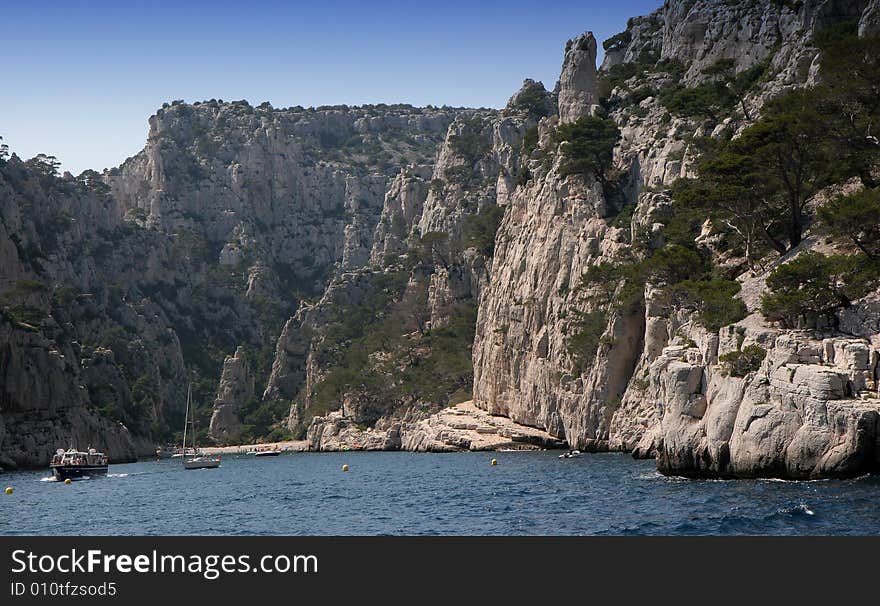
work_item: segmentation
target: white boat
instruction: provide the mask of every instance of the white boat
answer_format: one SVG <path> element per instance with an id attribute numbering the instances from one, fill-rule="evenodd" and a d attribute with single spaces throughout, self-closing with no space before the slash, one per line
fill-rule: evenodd
<path id="1" fill-rule="evenodd" d="M 94 448 L 90 448 L 86 451 L 77 451 L 74 447 L 66 450 L 59 448 L 53 457 L 50 466 L 56 480 L 62 481 L 73 479 L 88 478 L 94 476 L 106 476 L 108 471 L 108 457 L 103 453 L 97 452 Z"/>
<path id="2" fill-rule="evenodd" d="M 183 462 L 185 470 L 216 468 L 220 466 L 221 461 L 220 456 L 204 455 L 198 451 L 196 444 L 195 411 L 190 419 L 191 399 L 191 383 L 188 387 L 185 424 L 184 429 L 182 451 Z M 192 430 L 192 449 L 186 448 L 186 439 L 187 429 L 191 424 Z"/>
<path id="3" fill-rule="evenodd" d="M 274 449 L 270 450 L 262 450 L 255 452 L 255 456 L 259 457 L 278 456 L 281 454 L 281 450 Z"/>
<path id="4" fill-rule="evenodd" d="M 580 451 L 576 450 L 570 450 L 570 451 L 561 455 L 559 455 L 559 458 L 576 458 L 581 456 L 581 455 Z"/>
<path id="5" fill-rule="evenodd" d="M 220 467 L 220 456 L 204 456 L 198 456 L 186 458 L 184 461 L 184 468 L 188 470 L 198 469 L 215 468 Z"/>

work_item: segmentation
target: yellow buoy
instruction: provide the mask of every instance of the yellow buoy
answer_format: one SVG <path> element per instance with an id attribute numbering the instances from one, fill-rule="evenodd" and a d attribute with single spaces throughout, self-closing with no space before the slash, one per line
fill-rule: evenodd
<path id="1" fill-rule="evenodd" d="M 498 465 L 497 464 L 497 459 L 494 459 L 494 457 L 491 461 L 491 465 L 494 466 Z"/>
<path id="2" fill-rule="evenodd" d="M 343 472 L 347 472 L 349 470 L 349 466 L 347 464 L 343 464 L 342 466 L 342 470 Z"/>
<path id="3" fill-rule="evenodd" d="M 72 479 L 68 478 L 64 480 L 64 483 L 67 485 L 71 484 L 71 480 Z"/>
<path id="4" fill-rule="evenodd" d="M 5 488 L 5 494 L 10 495 L 14 492 L 12 487 L 11 486 Z"/>

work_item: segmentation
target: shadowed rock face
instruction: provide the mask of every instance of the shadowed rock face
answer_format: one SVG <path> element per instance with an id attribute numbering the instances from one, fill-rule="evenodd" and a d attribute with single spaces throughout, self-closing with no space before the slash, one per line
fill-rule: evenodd
<path id="1" fill-rule="evenodd" d="M 284 110 L 215 101 L 190 105 L 176 102 L 152 115 L 146 149 L 105 175 L 53 177 L 15 157 L 0 162 L 0 331 L 0 371 L 5 377 L 0 396 L 0 467 L 44 465 L 55 448 L 90 445 L 106 450 L 114 462 L 153 452 L 153 440 L 165 441 L 180 427 L 188 379 L 197 371 L 197 405 L 214 398 L 210 380 L 219 381 L 215 434 L 230 440 L 239 429 L 238 411 L 255 387 L 268 379 L 271 354 L 285 319 L 306 296 L 319 296 L 337 269 L 362 268 L 371 258 L 374 232 L 390 182 L 407 164 L 433 161 L 450 124 L 463 110 L 388 106 Z M 236 354 L 224 376 L 224 360 L 240 343 L 261 355 L 246 363 Z M 408 205 L 414 194 L 403 194 Z"/>
<path id="2" fill-rule="evenodd" d="M 573 122 L 583 116 L 591 114 L 594 108 L 598 103 L 596 58 L 597 54 L 597 44 L 592 32 L 588 32 L 567 42 L 564 61 L 559 81 L 558 100 L 560 122 L 564 123 Z"/>
<path id="3" fill-rule="evenodd" d="M 56 448 L 97 448 L 105 451 L 113 462 L 124 462 L 154 451 L 149 439 L 122 423 L 137 418 L 140 432 L 173 411 L 173 395 L 185 376 L 179 344 L 159 306 L 147 301 L 136 307 L 124 299 L 122 286 L 168 279 L 170 248 L 166 239 L 143 234 L 121 239 L 122 215 L 114 200 L 67 175 L 49 178 L 14 156 L 0 164 L 0 422 L 0 468 L 32 467 L 46 464 Z M 143 379 L 137 386 L 120 373 L 123 363 L 131 377 Z M 140 388 L 149 384 L 149 399 Z"/>
<path id="4" fill-rule="evenodd" d="M 235 439 L 241 433 L 241 424 L 238 414 L 238 410 L 254 397 L 254 379 L 243 347 L 238 347 L 234 355 L 226 358 L 224 362 L 223 370 L 214 403 L 214 410 L 211 418 L 209 432 L 212 437 L 221 440 Z"/>
<path id="5" fill-rule="evenodd" d="M 864 37 L 871 36 L 876 36 L 880 35 L 880 1 L 876 0 L 871 0 L 862 13 L 859 23 L 859 35 Z"/>
<path id="6" fill-rule="evenodd" d="M 74 446 L 79 448 L 98 447 L 104 450 L 112 462 L 126 462 L 150 450 L 149 445 L 131 435 L 125 427 L 100 416 L 86 406 L 88 402 L 79 384 L 86 379 L 74 364 L 76 357 L 72 351 L 63 352 L 55 349 L 55 344 L 35 332 L 4 321 L 0 325 L 0 396 L 3 406 L 0 416 L 0 467 L 32 467 L 45 464 L 57 448 Z M 102 381 L 112 380 L 114 369 L 99 363 L 84 373 L 92 373 Z"/>

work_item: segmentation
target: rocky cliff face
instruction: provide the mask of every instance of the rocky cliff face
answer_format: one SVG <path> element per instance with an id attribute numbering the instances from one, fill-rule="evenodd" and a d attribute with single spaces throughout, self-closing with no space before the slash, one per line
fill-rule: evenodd
<path id="1" fill-rule="evenodd" d="M 707 69 L 723 60 L 739 73 L 766 62 L 765 75 L 716 128 L 746 124 L 756 116 L 763 102 L 789 88 L 810 83 L 815 76 L 818 51 L 808 43 L 813 32 L 860 17 L 864 31 L 875 8 L 865 2 L 805 2 L 796 7 L 771 2 L 668 2 L 655 14 L 634 20 L 612 46 L 597 80 L 571 78 L 572 55 L 590 36 L 569 41 L 559 91 L 560 114 L 564 116 L 564 99 L 597 99 L 602 95 L 623 135 L 614 154 L 623 198 L 610 197 L 594 179 L 561 175 L 559 157 L 548 134 L 556 127 L 552 117 L 541 121 L 538 150 L 528 165 L 535 177 L 516 191 L 499 230 L 490 278 L 481 300 L 474 349 L 474 400 L 478 407 L 545 430 L 581 449 L 634 451 L 641 456 L 657 456 L 661 472 L 686 475 L 809 477 L 861 473 L 877 468 L 877 337 L 870 328 L 848 333 L 800 334 L 771 327 L 756 313 L 735 326 L 714 333 L 703 328 L 688 309 L 669 305 L 655 285 L 647 284 L 637 304 L 609 310 L 599 316 L 594 358 L 581 368 L 572 353 L 572 339 L 583 326 L 583 317 L 596 317 L 596 294 L 578 282 L 589 268 L 618 263 L 633 251 L 662 249 L 670 202 L 664 191 L 678 178 L 690 175 L 687 136 L 712 133 L 695 121 L 669 113 L 655 94 L 627 103 L 631 91 L 665 86 L 674 70 L 685 84 L 696 85 L 705 80 Z M 745 378 L 726 375 L 719 357 L 755 342 L 768 352 L 761 369 Z M 876 326 L 872 304 L 864 302 L 844 312 Z M 755 311 L 765 275 L 751 278 L 750 311 Z M 632 204 L 630 222 L 616 218 L 621 205 Z M 588 50 L 577 55 L 578 61 L 590 60 Z"/>
<path id="2" fill-rule="evenodd" d="M 676 180 L 694 175 L 699 141 L 720 141 L 756 121 L 768 101 L 821 80 L 817 35 L 854 23 L 863 37 L 878 33 L 876 0 L 738 1 L 670 1 L 652 15 L 631 19 L 625 31 L 606 42 L 606 62 L 596 70 L 596 41 L 590 32 L 566 43 L 559 82 L 551 93 L 529 79 L 501 111 L 387 106 L 276 109 L 239 102 L 172 103 L 152 116 L 146 149 L 108 174 L 58 178 L 14 158 L 0 165 L 0 291 L 2 297 L 0 465 L 39 465 L 60 441 L 105 439 L 112 457 L 133 457 L 153 440 L 169 440 L 182 420 L 182 395 L 192 380 L 198 401 L 197 420 L 218 442 L 296 435 L 308 438 L 311 450 L 364 449 L 449 450 L 523 444 L 632 452 L 656 457 L 661 472 L 681 475 L 811 477 L 854 474 L 879 469 L 880 309 L 876 292 L 852 303 L 823 328 L 784 329 L 758 313 L 768 274 L 781 263 L 829 245 L 813 231 L 782 259 L 775 252 L 750 269 L 741 251 L 726 248 L 722 231 L 707 221 L 686 244 L 710 259 L 726 281 L 741 283 L 742 317 L 707 329 L 702 306 L 670 297 L 668 279 L 632 269 L 666 254 L 682 236 L 671 193 Z M 619 130 L 608 171 L 571 163 L 572 137 L 609 124 Z M 730 361 L 759 350 L 764 356 L 744 370 Z"/>
<path id="3" fill-rule="evenodd" d="M 203 404 L 215 398 L 215 435 L 225 441 L 242 432 L 251 440 L 287 415 L 268 408 L 243 407 L 252 389 L 262 393 L 271 368 L 271 355 L 286 318 L 304 299 L 320 296 L 333 274 L 366 265 L 373 250 L 373 236 L 389 185 L 402 164 L 433 161 L 448 127 L 461 110 L 388 106 L 283 110 L 215 101 L 190 105 L 175 101 L 150 118 L 150 135 L 144 151 L 109 173 L 58 177 L 48 157 L 23 163 L 16 158 L 0 160 L 3 228 L 0 237 L 4 333 L 5 398 L 0 405 L 6 429 L 0 447 L 3 466 L 44 464 L 55 447 L 88 443 L 109 450 L 113 461 L 152 451 L 153 442 L 171 440 L 180 427 L 187 382 L 193 382 L 198 424 L 206 428 L 213 412 Z M 47 389 L 28 390 L 40 373 L 48 373 Z M 238 418 L 251 412 L 258 421 Z M 245 345 L 254 355 L 239 355 Z M 223 358 L 235 351 L 231 364 Z"/>
<path id="4" fill-rule="evenodd" d="M 841 22 L 860 20 L 869 28 L 874 3 L 863 0 L 809 0 L 789 3 L 758 0 L 717 3 L 701 1 L 692 2 L 676 1 L 666 2 L 662 8 L 648 16 L 631 19 L 624 36 L 607 56 L 602 68 L 606 70 L 617 64 L 638 62 L 650 55 L 661 60 L 675 60 L 687 66 L 682 78 L 690 85 L 707 79 L 705 70 L 721 60 L 731 60 L 738 73 L 770 58 L 776 88 L 801 84 L 807 79 L 817 53 L 809 43 L 815 33 Z"/>
<path id="5" fill-rule="evenodd" d="M 322 300 L 340 304 L 341 298 L 356 306 L 362 293 L 349 277 L 366 274 L 371 262 L 382 268 L 386 257 L 400 250 L 408 231 L 395 213 L 399 209 L 405 223 L 419 211 L 436 153 L 449 125 L 463 110 L 388 106 L 273 109 L 267 104 L 254 108 L 244 102 L 227 103 L 212 101 L 190 105 L 175 102 L 152 117 L 147 148 L 106 178 L 124 209 L 151 230 L 197 240 L 209 273 L 237 298 L 243 313 L 255 321 L 234 340 L 255 352 L 242 362 L 238 354 L 224 363 L 209 434 L 217 440 L 254 439 L 272 429 L 265 419 L 281 420 L 302 388 L 311 336 L 303 338 L 299 318 L 312 318 L 304 329 L 321 331 L 330 318 L 318 311 Z M 203 337 L 214 345 L 199 366 L 216 368 L 231 339 L 208 334 Z M 256 408 L 245 406 L 256 391 Z"/>
<path id="6" fill-rule="evenodd" d="M 4 429 L 0 434 L 0 465 L 7 467 L 43 465 L 58 447 L 105 448 L 112 460 L 123 461 L 151 451 L 149 426 L 161 422 L 174 411 L 173 396 L 184 376 L 180 347 L 161 310 L 146 300 L 137 305 L 125 299 L 129 288 L 167 270 L 170 247 L 162 240 L 135 236 L 121 243 L 122 215 L 100 187 L 86 179 L 52 177 L 45 162 L 22 162 L 15 157 L 0 162 L 0 287 L 2 302 L 0 350 L 0 415 Z M 111 262 L 107 254 L 115 248 L 122 254 Z M 136 258 L 146 259 L 140 268 L 134 267 Z"/>
<path id="7" fill-rule="evenodd" d="M 737 349 L 736 339 L 705 340 L 705 349 L 688 345 L 668 345 L 650 366 L 645 396 L 654 403 L 662 420 L 655 430 L 658 447 L 658 468 L 670 474 L 726 477 L 777 476 L 796 478 L 860 475 L 877 467 L 878 414 L 876 362 L 877 354 L 866 340 L 835 336 L 819 340 L 815 333 L 781 333 L 760 327 L 747 327 L 741 334 L 746 342 L 761 343 L 768 353 L 760 369 L 742 378 L 726 375 L 711 359 Z"/>
<path id="8" fill-rule="evenodd" d="M 348 424 L 388 429 L 404 419 L 418 419 L 457 398 L 466 399 L 470 394 L 471 377 L 470 350 L 473 339 L 473 319 L 492 254 L 495 231 L 519 170 L 520 141 L 526 129 L 536 122 L 529 109 L 516 107 L 516 95 L 507 111 L 468 112 L 451 123 L 434 165 L 408 165 L 391 181 L 374 234 L 369 264 L 361 269 L 337 274 L 318 303 L 304 306 L 287 323 L 279 342 L 264 399 L 291 402 L 289 428 L 302 432 L 316 415 L 319 426 L 328 410 L 340 408 Z M 543 112 L 549 105 L 549 96 L 539 83 L 526 83 Z M 340 366 L 377 376 L 378 384 L 345 378 Z M 351 320 L 361 318 L 362 326 L 352 326 Z M 322 435 L 317 425 L 309 434 Z"/>
<path id="9" fill-rule="evenodd" d="M 244 348 L 239 346 L 234 354 L 225 359 L 209 428 L 210 435 L 217 439 L 223 440 L 237 437 L 241 431 L 241 423 L 238 413 L 254 396 L 254 381 Z"/>
<path id="10" fill-rule="evenodd" d="M 566 45 L 565 56 L 559 81 L 558 98 L 559 116 L 561 123 L 572 122 L 583 116 L 591 114 L 598 105 L 596 60 L 597 52 L 597 43 L 591 31 L 579 37 L 569 41 Z"/>
<path id="11" fill-rule="evenodd" d="M 362 266 L 371 251 L 372 232 L 379 217 L 389 177 L 403 164 L 415 160 L 432 160 L 436 144 L 455 115 L 453 110 L 427 110 L 403 108 L 350 109 L 346 107 L 317 110 L 254 108 L 245 103 L 208 102 L 194 105 L 178 104 L 162 109 L 150 119 L 150 134 L 144 151 L 126 162 L 110 180 L 115 195 L 125 209 L 139 209 L 146 213 L 145 222 L 166 231 L 195 230 L 220 249 L 219 260 L 224 265 L 245 265 L 250 272 L 258 259 L 270 268 L 285 266 L 296 272 L 306 272 L 340 263 L 345 267 Z"/>

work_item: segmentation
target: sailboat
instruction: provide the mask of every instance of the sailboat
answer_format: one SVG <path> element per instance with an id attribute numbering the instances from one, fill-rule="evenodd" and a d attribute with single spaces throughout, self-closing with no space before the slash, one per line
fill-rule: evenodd
<path id="1" fill-rule="evenodd" d="M 195 413 L 193 409 L 192 417 L 190 417 L 190 411 L 192 407 L 191 400 L 191 383 L 188 387 L 186 410 L 186 416 L 184 429 L 182 450 L 184 454 L 183 459 L 184 469 L 190 470 L 195 469 L 216 468 L 220 466 L 220 456 L 201 455 L 196 447 Z M 192 429 L 192 446 L 191 450 L 186 448 L 186 440 L 187 428 L 191 425 Z"/>

